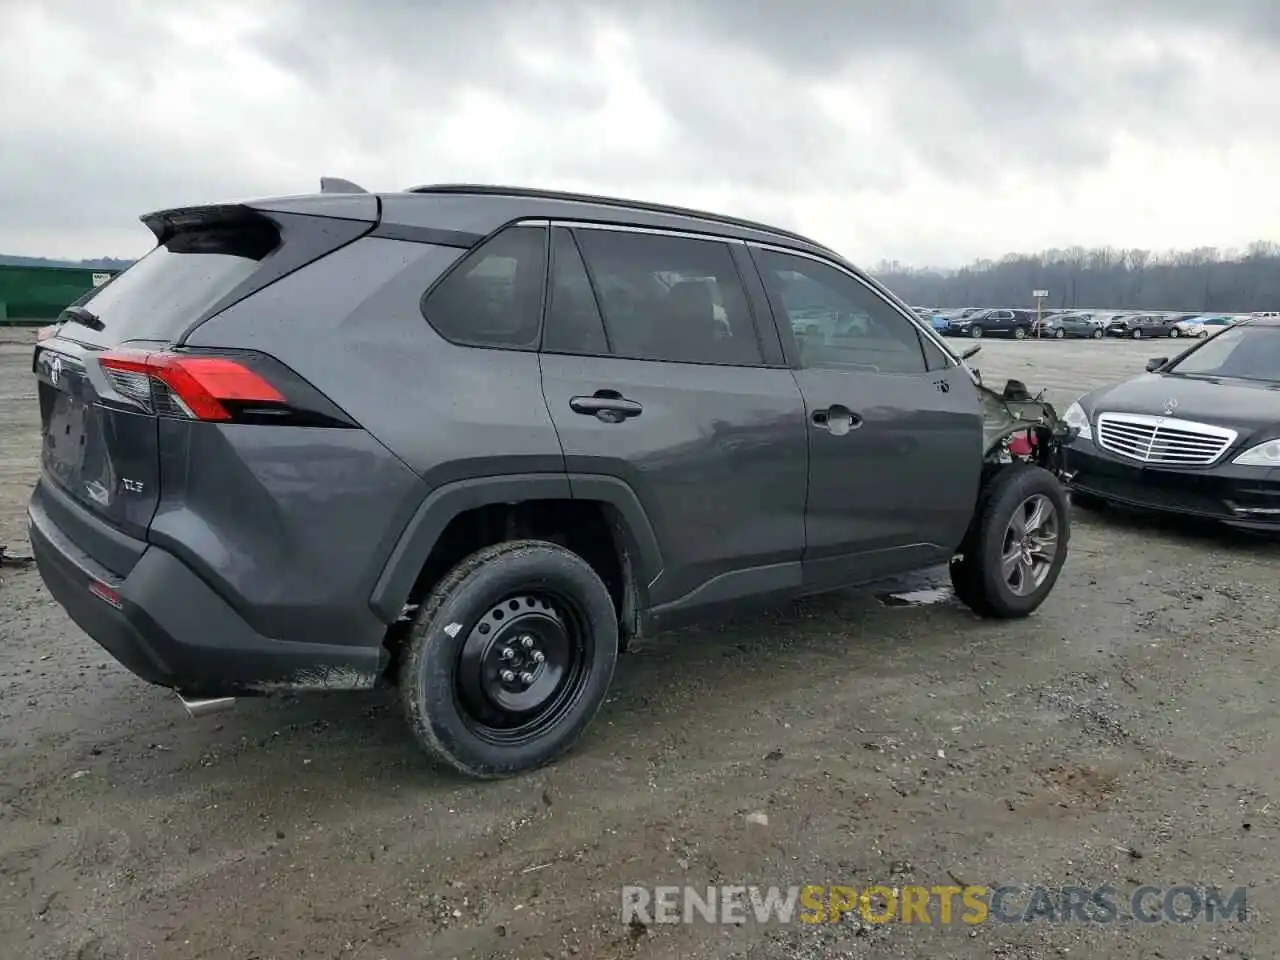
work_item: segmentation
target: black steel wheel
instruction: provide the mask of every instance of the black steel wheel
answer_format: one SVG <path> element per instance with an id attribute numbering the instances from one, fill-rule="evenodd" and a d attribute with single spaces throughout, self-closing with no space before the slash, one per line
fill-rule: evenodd
<path id="1" fill-rule="evenodd" d="M 422 605 L 408 641 L 399 680 L 401 698 L 409 723 L 423 748 L 434 757 L 468 775 L 484 778 L 508 776 L 539 767 L 561 756 L 573 745 L 597 712 L 609 687 L 618 652 L 618 626 L 612 596 L 593 569 L 580 556 L 551 542 L 527 540 L 502 543 L 476 552 L 445 576 Z"/>

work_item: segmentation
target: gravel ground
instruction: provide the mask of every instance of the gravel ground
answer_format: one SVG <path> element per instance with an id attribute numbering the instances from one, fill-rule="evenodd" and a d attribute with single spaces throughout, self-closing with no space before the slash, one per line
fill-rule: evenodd
<path id="1" fill-rule="evenodd" d="M 1280 940 L 1268 919 L 1280 869 L 1275 840 L 1280 802 L 1276 691 L 1280 545 L 1111 513 L 1078 512 L 1069 565 L 1039 614 L 1021 623 L 983 623 L 952 603 L 888 606 L 872 592 L 832 595 L 737 625 L 653 637 L 622 661 L 610 701 L 578 749 L 554 768 L 516 780 L 482 785 L 445 776 L 422 763 L 389 695 L 316 695 L 251 702 L 219 716 L 189 721 L 170 694 L 132 678 L 67 621 L 30 569 L 4 569 L 0 597 L 0 958 L 130 958 L 730 958 L 943 957 L 1276 957 Z M 622 884 L 952 884 L 1249 886 L 1248 923 L 902 925 L 623 925 L 619 908 Z M 1016 375 L 1064 405 L 1084 390 L 1137 371 L 1156 345 L 1123 343 L 987 343 L 980 360 L 989 381 Z M 27 369 L 31 335 L 0 331 L 0 542 L 25 553 L 23 507 L 38 466 L 37 410 Z"/>

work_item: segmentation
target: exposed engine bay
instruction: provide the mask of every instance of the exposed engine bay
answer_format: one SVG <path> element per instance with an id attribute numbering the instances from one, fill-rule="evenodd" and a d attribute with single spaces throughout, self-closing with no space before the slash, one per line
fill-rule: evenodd
<path id="1" fill-rule="evenodd" d="M 983 430 L 984 458 L 988 463 L 996 464 L 1020 461 L 1039 465 L 1057 475 L 1061 474 L 1061 447 L 1069 436 L 1070 427 L 1058 417 L 1052 405 L 1043 399 L 1044 391 L 1033 396 L 1021 381 L 1009 379 L 1000 393 L 986 386 L 975 377 L 975 385 L 978 390 L 983 409 Z"/>

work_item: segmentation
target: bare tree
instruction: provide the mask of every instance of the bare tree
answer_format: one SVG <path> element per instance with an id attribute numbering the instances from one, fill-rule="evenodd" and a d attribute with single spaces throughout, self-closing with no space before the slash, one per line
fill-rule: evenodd
<path id="1" fill-rule="evenodd" d="M 1060 308 L 1147 309 L 1235 313 L 1280 309 L 1280 243 L 1257 240 L 1240 253 L 1207 247 L 1157 254 L 1145 249 L 1083 248 L 1053 249 L 1030 255 L 1011 253 L 997 260 L 979 260 L 961 269 L 912 268 L 895 261 L 882 263 L 876 272 L 879 278 L 912 303 L 935 306 L 1031 306 L 1033 289 L 1049 289 L 1049 304 Z"/>

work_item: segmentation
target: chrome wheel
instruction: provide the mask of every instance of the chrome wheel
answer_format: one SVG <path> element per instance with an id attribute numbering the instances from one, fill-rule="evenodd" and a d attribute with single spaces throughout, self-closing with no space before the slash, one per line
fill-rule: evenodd
<path id="1" fill-rule="evenodd" d="M 1044 494 L 1035 494 L 1022 502 L 1014 511 L 1006 529 L 1002 549 L 1001 572 L 1006 584 L 1016 596 L 1027 596 L 1041 586 L 1050 573 L 1058 550 L 1059 518 L 1054 504 Z"/>

